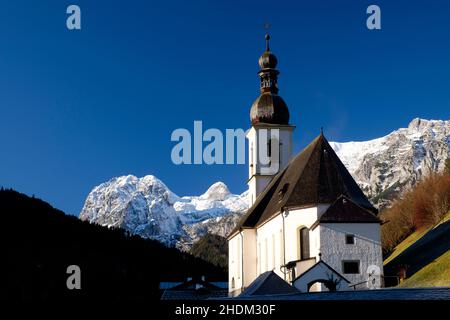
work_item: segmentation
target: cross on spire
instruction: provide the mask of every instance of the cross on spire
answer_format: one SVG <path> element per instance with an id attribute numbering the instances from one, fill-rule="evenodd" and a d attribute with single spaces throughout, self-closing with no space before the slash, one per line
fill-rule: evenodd
<path id="1" fill-rule="evenodd" d="M 269 41 L 270 39 L 269 31 L 271 27 L 271 24 L 269 23 L 265 23 L 264 25 L 264 29 L 266 30 L 265 40 L 266 38 L 266 51 L 270 51 Z"/>

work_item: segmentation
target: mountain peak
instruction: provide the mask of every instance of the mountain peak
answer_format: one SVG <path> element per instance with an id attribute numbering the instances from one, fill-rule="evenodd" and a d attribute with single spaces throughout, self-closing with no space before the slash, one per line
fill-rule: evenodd
<path id="1" fill-rule="evenodd" d="M 149 175 L 139 178 L 133 175 L 126 175 L 113 178 L 106 182 L 94 188 L 89 194 L 80 215 L 80 219 L 105 226 L 122 228 L 134 234 L 157 240 L 169 245 L 175 245 L 187 249 L 200 236 L 206 233 L 210 228 L 214 228 L 215 233 L 223 236 L 227 234 L 234 225 L 228 225 L 221 227 L 217 225 L 217 219 L 232 217 L 242 214 L 248 207 L 248 201 L 245 195 L 237 195 L 231 194 L 227 186 L 222 182 L 215 182 L 202 196 L 189 196 L 179 197 L 172 192 L 163 182 L 153 175 Z"/>
<path id="2" fill-rule="evenodd" d="M 419 131 L 425 128 L 442 127 L 449 126 L 450 124 L 450 120 L 447 121 L 443 120 L 424 119 L 422 118 L 415 118 L 409 123 L 408 128 L 410 130 L 414 130 Z"/>
<path id="3" fill-rule="evenodd" d="M 409 124 L 407 128 L 400 128 L 383 137 L 368 141 L 335 143 L 329 143 L 368 197 L 376 204 L 382 207 L 388 204 L 397 194 L 410 187 L 430 173 L 443 170 L 445 161 L 450 154 L 450 120 L 429 120 L 415 117 Z"/>
<path id="4" fill-rule="evenodd" d="M 200 196 L 200 199 L 204 200 L 208 199 L 213 200 L 220 200 L 222 201 L 229 197 L 231 194 L 228 188 L 225 183 L 219 181 L 210 186 L 206 192 Z"/>

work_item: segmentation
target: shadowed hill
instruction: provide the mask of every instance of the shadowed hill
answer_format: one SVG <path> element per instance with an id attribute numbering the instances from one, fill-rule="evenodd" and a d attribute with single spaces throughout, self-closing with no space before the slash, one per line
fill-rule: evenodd
<path id="1" fill-rule="evenodd" d="M 449 265 L 443 267 L 447 270 L 447 274 L 437 270 L 442 269 L 441 263 L 448 260 L 447 256 L 450 251 L 450 219 L 444 219 L 443 221 L 424 233 L 419 235 L 417 240 L 408 246 L 385 264 L 385 274 L 390 275 L 397 275 L 400 269 L 407 271 L 405 275 L 407 279 L 404 284 L 406 286 L 415 286 L 416 283 L 421 286 L 433 285 L 433 283 L 437 283 L 449 285 L 450 279 L 443 279 L 448 276 Z M 417 281 L 410 281 L 408 278 L 415 278 L 416 273 L 424 273 L 424 275 L 417 275 Z M 415 238 L 414 234 L 410 236 Z M 405 241 L 408 242 L 408 237 Z M 437 268 L 435 271 L 433 268 Z"/>
<path id="2" fill-rule="evenodd" d="M 181 280 L 189 276 L 205 276 L 211 280 L 225 280 L 226 276 L 224 270 L 176 249 L 166 247 L 158 242 L 128 235 L 121 230 L 113 230 L 81 221 L 75 217 L 68 216 L 41 200 L 29 197 L 14 191 L 1 189 L 0 194 L 0 214 L 2 218 L 2 251 L 6 265 L 6 272 L 2 280 L 1 290 L 10 298 L 32 299 L 77 298 L 85 299 L 106 298 L 114 300 L 128 298 L 147 300 L 159 298 L 158 286 L 160 281 Z M 66 285 L 67 276 L 66 271 L 69 265 L 78 265 L 81 269 L 81 290 L 67 290 Z"/>

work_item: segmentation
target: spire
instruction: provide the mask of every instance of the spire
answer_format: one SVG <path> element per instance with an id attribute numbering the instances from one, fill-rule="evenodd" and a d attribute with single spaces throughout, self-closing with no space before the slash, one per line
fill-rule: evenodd
<path id="1" fill-rule="evenodd" d="M 287 106 L 283 100 L 278 94 L 278 78 L 279 72 L 276 68 L 278 62 L 276 57 L 270 50 L 270 36 L 267 32 L 265 36 L 265 50 L 259 59 L 260 71 L 257 73 L 260 78 L 260 95 L 253 104 L 250 112 L 250 116 L 252 124 L 260 123 L 283 124 L 288 124 L 289 120 L 289 112 Z"/>
<path id="2" fill-rule="evenodd" d="M 270 35 L 266 33 L 265 37 L 266 43 L 266 49 L 259 59 L 260 72 L 258 73 L 260 77 L 260 85 L 261 83 L 260 89 L 261 93 L 270 92 L 276 94 L 278 93 L 277 78 L 279 71 L 275 69 L 278 62 L 276 57 L 270 50 Z"/>

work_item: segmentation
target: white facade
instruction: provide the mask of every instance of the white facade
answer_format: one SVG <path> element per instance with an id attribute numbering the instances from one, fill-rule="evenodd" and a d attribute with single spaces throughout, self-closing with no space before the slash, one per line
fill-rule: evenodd
<path id="1" fill-rule="evenodd" d="M 250 206 L 254 203 L 257 197 L 264 189 L 276 174 L 286 167 L 291 158 L 292 152 L 292 134 L 295 127 L 288 125 L 259 124 L 254 126 L 247 132 L 249 161 L 249 179 L 247 183 L 249 188 L 249 194 Z"/>
<path id="2" fill-rule="evenodd" d="M 323 260 L 341 274 L 353 284 L 357 284 L 368 280 L 367 270 L 372 265 L 377 266 L 382 270 L 383 262 L 382 255 L 380 223 L 324 223 L 319 225 L 320 232 L 320 236 L 323 241 L 321 249 Z M 355 274 L 351 273 L 345 273 L 343 267 L 343 262 L 354 261 L 359 263 L 359 272 Z M 354 235 L 354 244 L 346 244 L 346 235 Z M 356 288 L 366 287 L 365 283 L 364 285 L 360 286 Z"/>
<path id="3" fill-rule="evenodd" d="M 247 287 L 257 276 L 257 263 L 256 240 L 256 229 L 243 229 L 240 233 L 236 234 L 233 238 L 228 240 L 229 252 L 229 291 L 231 292 L 235 291 L 240 292 L 241 289 Z"/>
<path id="4" fill-rule="evenodd" d="M 256 229 L 244 229 L 229 240 L 229 284 L 230 292 L 234 291 L 238 292 L 249 285 L 258 276 L 266 271 L 272 270 L 289 283 L 308 269 L 321 259 L 353 284 L 361 283 L 368 280 L 367 270 L 372 264 L 382 269 L 382 257 L 380 233 L 380 223 L 322 223 L 311 229 L 313 225 L 327 209 L 329 205 L 320 205 L 320 206 L 287 211 L 277 215 Z M 309 259 L 301 259 L 301 243 L 300 230 L 305 227 L 309 229 Z M 343 266 L 347 262 L 358 262 L 358 273 L 346 273 Z M 290 262 L 295 262 L 295 276 L 283 267 Z M 319 283 L 312 287 L 310 291 L 319 291 L 326 290 L 323 284 Z M 354 239 L 354 244 L 347 244 L 347 235 Z"/>

